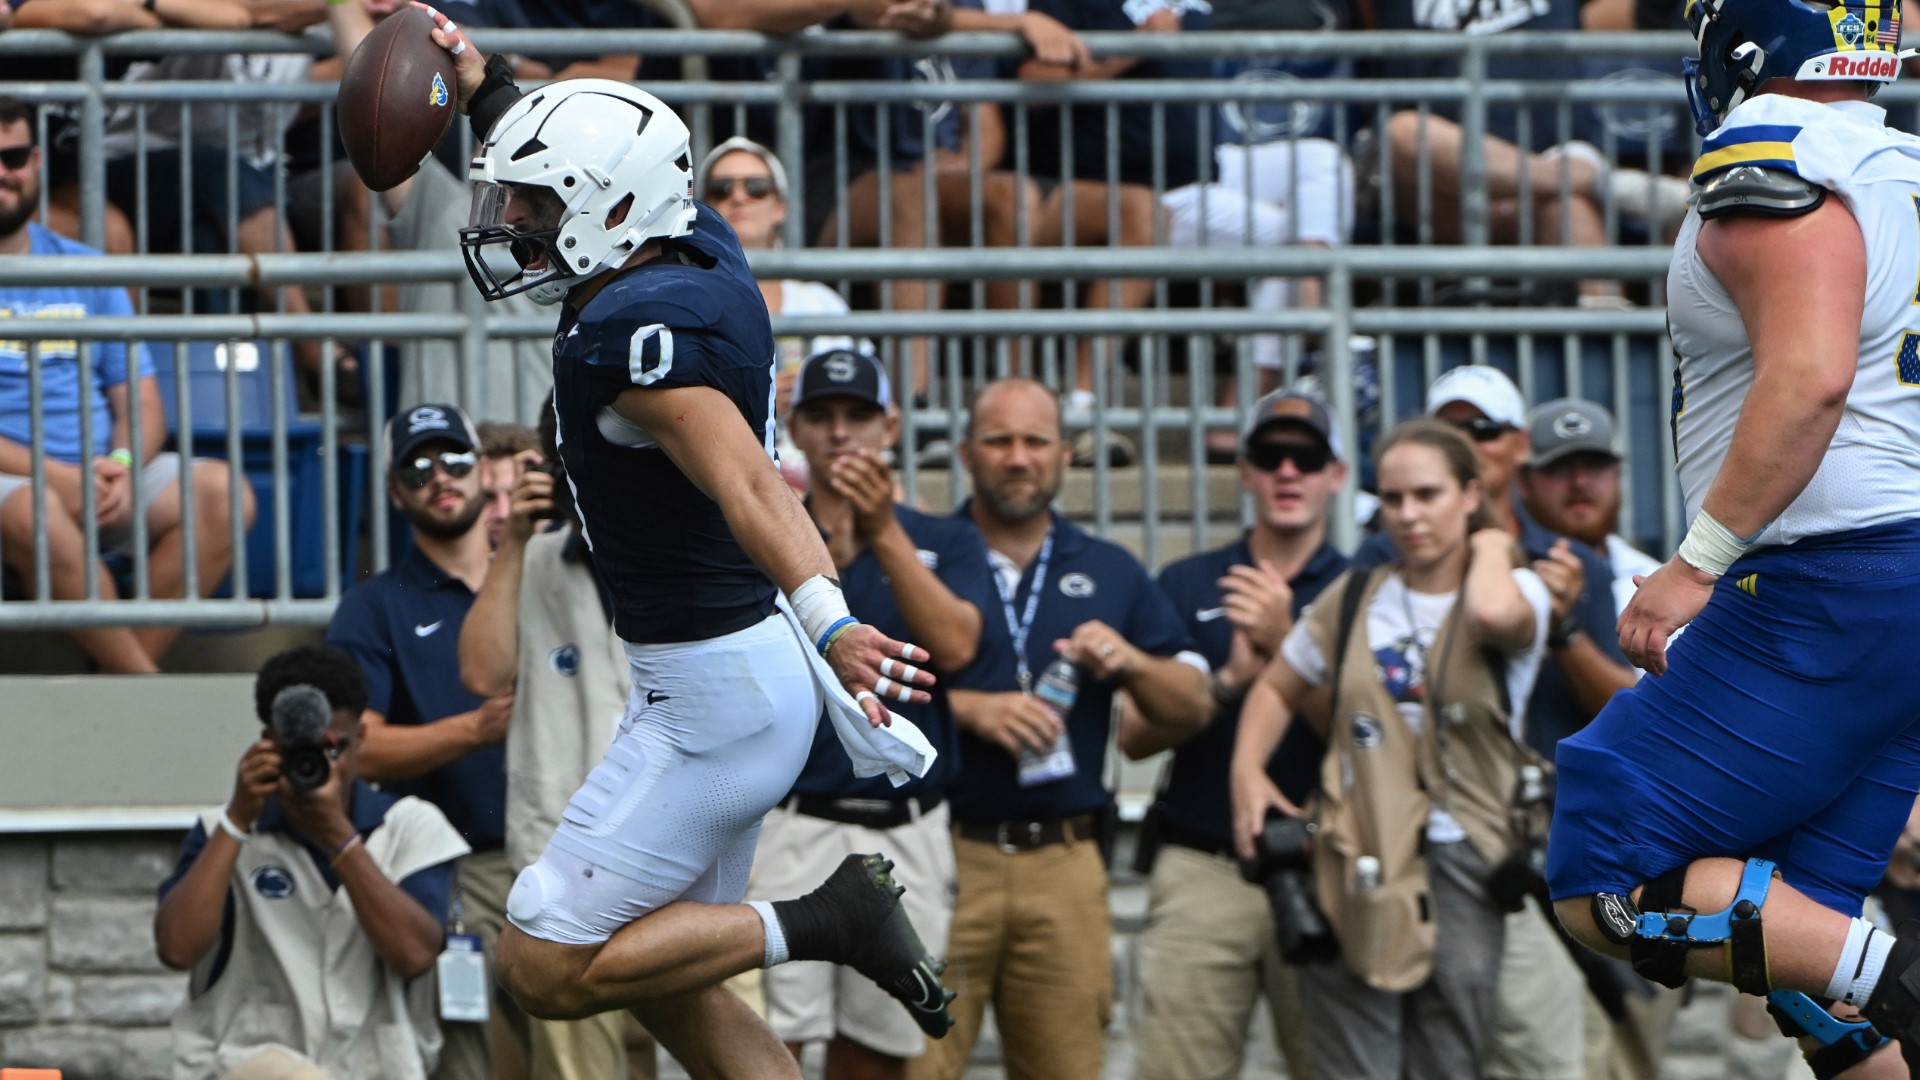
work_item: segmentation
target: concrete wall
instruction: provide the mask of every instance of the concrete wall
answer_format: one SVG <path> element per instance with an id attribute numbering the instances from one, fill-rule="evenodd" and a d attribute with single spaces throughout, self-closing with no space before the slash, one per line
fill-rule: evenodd
<path id="1" fill-rule="evenodd" d="M 173 865 L 181 834 L 157 833 L 0 836 L 0 1066 L 63 1068 L 67 1080 L 165 1080 L 172 1074 L 168 1020 L 185 995 L 186 975 L 166 971 L 155 954 L 152 935 L 156 887 Z"/>

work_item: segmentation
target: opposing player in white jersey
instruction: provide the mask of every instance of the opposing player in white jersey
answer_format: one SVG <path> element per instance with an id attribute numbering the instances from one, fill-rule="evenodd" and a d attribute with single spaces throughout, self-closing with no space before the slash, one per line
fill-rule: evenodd
<path id="1" fill-rule="evenodd" d="M 1646 578 L 1618 622 L 1624 653 L 1651 674 L 1558 748 L 1559 788 L 1547 872 L 1561 920 L 1586 944 L 1630 958 L 1643 975 L 1675 987 L 1689 976 L 1719 979 L 1764 996 L 1821 1078 L 1907 1075 L 1889 1037 L 1913 1055 L 1920 1036 L 1920 942 L 1891 937 L 1860 918 L 1864 897 L 1880 878 L 1920 786 L 1920 683 L 1911 654 L 1920 637 L 1920 140 L 1888 129 L 1870 94 L 1899 71 L 1898 1 L 1691 0 L 1686 11 L 1701 57 L 1687 65 L 1689 95 L 1706 144 L 1694 172 L 1696 204 L 1680 233 L 1669 277 L 1670 326 L 1677 360 L 1673 409 L 1675 447 L 1690 525 L 1677 556 Z"/>
<path id="2" fill-rule="evenodd" d="M 514 882 L 498 952 L 500 981 L 532 1015 L 562 1020 L 628 1007 L 694 1076 L 747 1080 L 800 1076 L 792 1055 L 722 981 L 754 966 L 818 959 L 853 967 L 889 991 L 933 1038 L 951 1026 L 939 962 L 927 954 L 903 911 L 885 859 L 851 855 L 819 889 L 798 899 L 741 905 L 762 816 L 786 795 L 805 763 L 824 706 L 862 776 L 924 774 L 934 753 L 909 723 L 890 717 L 880 698 L 926 702 L 926 653 L 850 618 L 823 541 L 773 462 L 773 335 L 762 299 L 731 227 L 690 195 L 689 129 L 662 101 L 623 82 L 565 79 L 522 95 L 499 57 L 489 63 L 436 11 L 434 39 L 455 55 L 461 108 L 471 115 L 476 137 L 472 218 L 460 235 L 472 279 L 489 300 L 519 292 L 562 306 L 554 346 L 554 408 L 566 475 L 632 671 L 632 696 L 613 743 L 571 800 L 545 852 Z"/>

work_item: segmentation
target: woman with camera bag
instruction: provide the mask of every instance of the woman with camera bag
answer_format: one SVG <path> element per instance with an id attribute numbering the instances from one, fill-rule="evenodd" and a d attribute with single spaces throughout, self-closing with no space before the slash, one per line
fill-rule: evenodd
<path id="1" fill-rule="evenodd" d="M 1317 1072 L 1349 1080 L 1438 1080 L 1479 1076 L 1493 1011 L 1505 913 L 1487 894 L 1488 874 L 1520 846 L 1524 830 L 1516 804 L 1522 766 L 1534 762 L 1516 738 L 1544 649 L 1550 605 L 1548 591 L 1482 507 L 1474 450 L 1456 429 L 1432 419 L 1415 419 L 1390 430 L 1376 451 L 1382 516 L 1402 559 L 1332 583 L 1292 630 L 1246 699 L 1231 770 L 1236 840 L 1242 858 L 1251 858 L 1270 814 L 1303 815 L 1269 781 L 1264 767 L 1298 710 L 1323 730 L 1329 746 L 1312 812 L 1317 827 L 1312 862 L 1316 896 L 1342 947 L 1340 962 L 1299 968 Z"/>

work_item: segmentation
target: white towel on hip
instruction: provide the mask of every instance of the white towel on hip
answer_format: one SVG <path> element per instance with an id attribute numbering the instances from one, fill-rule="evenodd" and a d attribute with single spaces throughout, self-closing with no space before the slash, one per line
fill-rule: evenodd
<path id="1" fill-rule="evenodd" d="M 914 724 L 890 710 L 891 726 L 874 728 L 859 704 L 852 697 L 812 643 L 784 593 L 776 592 L 777 606 L 800 641 L 822 692 L 827 717 L 852 763 L 853 773 L 858 779 L 884 774 L 895 788 L 912 780 L 926 775 L 939 754 Z"/>

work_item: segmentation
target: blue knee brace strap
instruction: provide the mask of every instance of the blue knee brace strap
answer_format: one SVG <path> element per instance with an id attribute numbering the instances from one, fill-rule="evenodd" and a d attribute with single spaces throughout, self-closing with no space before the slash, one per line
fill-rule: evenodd
<path id="1" fill-rule="evenodd" d="M 1774 871 L 1774 864 L 1764 860 L 1748 859 L 1733 901 L 1719 913 L 1703 914 L 1687 909 L 1682 902 L 1685 867 L 1648 882 L 1642 890 L 1643 913 L 1628 898 L 1608 893 L 1596 894 L 1593 902 L 1596 921 L 1609 940 L 1628 947 L 1634 969 L 1646 979 L 1676 989 L 1686 982 L 1685 959 L 1690 948 L 1728 944 L 1731 984 L 1744 993 L 1763 997 L 1771 990 L 1760 917 Z"/>
<path id="2" fill-rule="evenodd" d="M 1819 1001 L 1797 991 L 1774 991 L 1767 996 L 1768 1010 L 1783 1033 L 1792 1038 L 1811 1038 L 1821 1046 L 1807 1058 L 1817 1080 L 1831 1080 L 1865 1060 L 1887 1041 L 1865 1021 L 1849 1023 L 1832 1016 Z"/>

